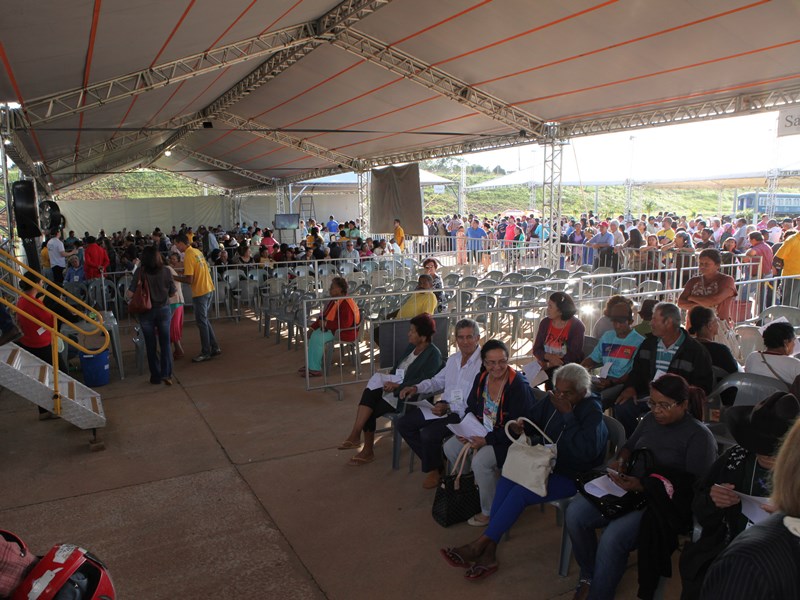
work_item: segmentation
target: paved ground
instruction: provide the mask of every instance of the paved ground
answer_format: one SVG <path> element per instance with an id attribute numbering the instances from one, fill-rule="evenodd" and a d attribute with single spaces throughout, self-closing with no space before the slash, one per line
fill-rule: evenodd
<path id="1" fill-rule="evenodd" d="M 560 534 L 552 507 L 528 509 L 499 550 L 501 570 L 487 582 L 465 582 L 462 571 L 447 566 L 438 555 L 438 547 L 465 543 L 481 531 L 463 524 L 444 530 L 429 517 L 434 492 L 421 489 L 422 474 L 408 472 L 408 447 L 403 448 L 403 469 L 392 472 L 390 437 L 381 438 L 376 448 L 377 461 L 361 469 L 345 466 L 350 453 L 335 450 L 351 426 L 361 389 L 350 385 L 340 403 L 332 393 L 305 392 L 304 381 L 294 374 L 304 355 L 261 337 L 253 321 L 215 323 L 224 354 L 208 363 L 193 364 L 184 358 L 175 365 L 176 386 L 151 386 L 146 376 L 137 376 L 132 353 L 125 355 L 128 378 L 121 382 L 112 370 L 112 384 L 100 389 L 109 424 L 101 434 L 107 449 L 96 453 L 88 452 L 88 434 L 58 420 L 38 422 L 35 407 L 5 390 L 0 395 L 0 446 L 4 486 L 0 487 L 0 527 L 17 532 L 40 554 L 56 541 L 72 541 L 91 549 L 108 563 L 121 599 L 255 598 L 360 600 L 422 597 L 570 599 L 577 570 L 573 562 L 568 579 L 557 576 Z M 635 598 L 635 568 L 628 569 L 618 598 Z M 191 323 L 186 326 L 187 356 L 197 353 L 198 333 Z M 667 597 L 679 596 L 674 580 L 668 588 Z M 128 335 L 123 346 L 132 350 Z"/>

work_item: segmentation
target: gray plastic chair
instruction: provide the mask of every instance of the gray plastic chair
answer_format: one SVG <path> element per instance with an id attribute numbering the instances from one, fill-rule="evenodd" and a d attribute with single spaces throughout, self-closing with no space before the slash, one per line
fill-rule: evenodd
<path id="1" fill-rule="evenodd" d="M 570 503 L 576 496 L 572 497 L 556 500 L 549 503 L 556 508 L 557 523 L 562 527 L 562 534 L 558 574 L 564 578 L 568 575 L 570 560 L 572 552 L 572 544 L 568 534 L 564 518 L 567 508 Z M 609 459 L 606 464 L 608 464 L 614 458 L 626 441 L 626 437 L 624 426 L 618 421 L 612 417 L 607 415 L 603 415 L 603 420 L 608 430 L 609 452 Z"/>

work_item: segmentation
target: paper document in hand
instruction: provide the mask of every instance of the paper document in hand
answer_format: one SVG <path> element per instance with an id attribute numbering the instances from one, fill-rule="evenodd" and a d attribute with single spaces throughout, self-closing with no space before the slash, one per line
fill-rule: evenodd
<path id="1" fill-rule="evenodd" d="M 609 373 L 612 366 L 612 365 L 611 361 L 607 363 L 603 364 L 598 376 L 599 378 L 603 379 L 607 378 Z"/>
<path id="2" fill-rule="evenodd" d="M 392 375 L 383 373 L 375 373 L 370 378 L 367 384 L 367 389 L 372 390 L 381 389 L 385 383 L 389 382 L 396 383 L 402 383 L 402 378 L 396 375 Z"/>
<path id="3" fill-rule="evenodd" d="M 471 413 L 467 413 L 460 423 L 448 424 L 448 428 L 455 434 L 463 438 L 478 437 L 484 438 L 487 432 L 482 423 Z"/>
<path id="4" fill-rule="evenodd" d="M 429 401 L 425 400 L 408 400 L 405 402 L 407 406 L 414 406 L 421 407 L 425 406 L 429 408 L 433 405 Z"/>
<path id="5" fill-rule="evenodd" d="M 531 387 L 536 387 L 547 381 L 548 377 L 547 373 L 542 369 L 538 361 L 533 361 L 523 367 L 523 371 Z"/>
<path id="6" fill-rule="evenodd" d="M 756 524 L 770 516 L 770 514 L 761 507 L 761 505 L 770 504 L 770 499 L 766 497 L 758 497 L 749 495 L 733 490 L 741 499 L 741 510 L 742 514 L 755 524 Z"/>
<path id="7" fill-rule="evenodd" d="M 584 490 L 588 493 L 596 497 L 601 498 L 610 494 L 619 497 L 624 496 L 627 492 L 611 480 L 608 475 L 603 475 L 584 485 Z"/>
<path id="8" fill-rule="evenodd" d="M 434 414 L 432 410 L 432 406 L 426 402 L 418 406 L 426 421 L 427 420 L 433 420 L 443 418 L 444 415 L 438 415 Z"/>

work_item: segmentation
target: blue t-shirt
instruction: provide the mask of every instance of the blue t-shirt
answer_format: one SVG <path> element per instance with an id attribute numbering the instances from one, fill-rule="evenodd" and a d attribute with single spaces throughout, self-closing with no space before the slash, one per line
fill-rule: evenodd
<path id="1" fill-rule="evenodd" d="M 633 330 L 623 339 L 618 338 L 615 331 L 611 330 L 604 333 L 590 356 L 593 362 L 603 364 L 612 363 L 607 377 L 618 379 L 625 376 L 631 370 L 633 363 L 633 358 L 645 337 Z"/>
<path id="2" fill-rule="evenodd" d="M 609 232 L 604 233 L 606 234 L 600 233 L 597 234 L 587 242 L 590 244 L 606 244 L 612 247 L 615 245 L 614 236 Z"/>
<path id="3" fill-rule="evenodd" d="M 338 222 L 332 219 L 327 222 L 326 225 L 328 232 L 338 233 L 339 226 Z"/>
<path id="4" fill-rule="evenodd" d="M 473 250 L 478 250 L 482 249 L 482 244 L 481 239 L 487 237 L 487 233 L 484 229 L 480 227 L 476 228 L 469 227 L 466 231 L 466 235 L 468 239 L 468 249 Z"/>

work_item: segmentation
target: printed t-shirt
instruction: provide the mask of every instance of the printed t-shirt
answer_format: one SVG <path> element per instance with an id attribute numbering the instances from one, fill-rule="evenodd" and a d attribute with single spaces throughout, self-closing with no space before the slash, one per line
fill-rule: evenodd
<path id="1" fill-rule="evenodd" d="M 727 320 L 731 318 L 732 303 L 737 294 L 735 285 L 735 281 L 731 276 L 720 273 L 710 282 L 706 282 L 702 276 L 693 277 L 687 282 L 686 287 L 691 295 L 700 296 L 709 296 L 714 295 L 725 289 L 732 290 L 732 294 L 716 306 L 716 312 L 718 317 L 723 320 Z"/>
<path id="2" fill-rule="evenodd" d="M 603 364 L 612 363 L 607 376 L 616 379 L 626 376 L 632 368 L 632 360 L 642 342 L 644 341 L 644 337 L 633 329 L 624 339 L 617 337 L 616 332 L 612 330 L 604 333 L 590 356 L 593 362 Z"/>
<path id="3" fill-rule="evenodd" d="M 552 322 L 549 324 L 544 343 L 544 353 L 551 354 L 560 357 L 566 355 L 567 349 L 567 341 L 572 323 L 569 319 L 561 329 L 557 329 Z"/>
<path id="4" fill-rule="evenodd" d="M 184 274 L 188 276 L 192 275 L 192 293 L 193 297 L 199 297 L 213 292 L 215 288 L 208 266 L 205 259 L 200 251 L 189 246 L 186 250 L 184 260 Z"/>

